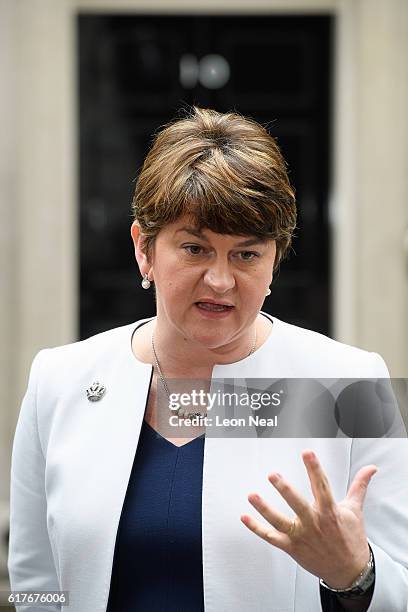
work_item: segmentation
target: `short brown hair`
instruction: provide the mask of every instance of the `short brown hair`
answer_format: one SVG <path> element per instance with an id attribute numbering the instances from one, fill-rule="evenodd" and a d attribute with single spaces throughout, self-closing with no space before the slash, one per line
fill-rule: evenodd
<path id="1" fill-rule="evenodd" d="M 287 175 L 286 163 L 275 141 L 265 128 L 254 120 L 234 112 L 222 113 L 194 106 L 186 117 L 171 121 L 155 136 L 137 180 L 132 206 L 133 215 L 145 237 L 144 248 L 149 257 L 154 240 L 161 229 L 186 214 L 192 214 L 198 229 L 207 228 L 214 232 L 235 235 L 254 235 L 263 239 L 276 239 L 277 253 L 275 263 L 275 269 L 288 251 L 296 224 L 295 194 Z"/>

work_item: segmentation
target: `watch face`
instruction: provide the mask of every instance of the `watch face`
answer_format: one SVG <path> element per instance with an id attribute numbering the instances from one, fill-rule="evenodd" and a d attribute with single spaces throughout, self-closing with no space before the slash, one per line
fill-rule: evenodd
<path id="1" fill-rule="evenodd" d="M 360 597 L 368 592 L 373 585 L 374 582 L 375 574 L 373 567 L 369 573 L 362 582 L 360 586 L 357 586 L 350 590 L 351 591 L 339 592 L 337 593 L 339 597 L 347 599 L 351 599 Z"/>

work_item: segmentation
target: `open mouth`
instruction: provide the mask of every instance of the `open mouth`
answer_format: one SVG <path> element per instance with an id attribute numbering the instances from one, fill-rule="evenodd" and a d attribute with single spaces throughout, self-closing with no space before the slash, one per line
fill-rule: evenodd
<path id="1" fill-rule="evenodd" d="M 234 306 L 225 305 L 206 302 L 196 302 L 196 304 L 200 309 L 212 312 L 221 312 L 230 310 L 234 308 Z"/>

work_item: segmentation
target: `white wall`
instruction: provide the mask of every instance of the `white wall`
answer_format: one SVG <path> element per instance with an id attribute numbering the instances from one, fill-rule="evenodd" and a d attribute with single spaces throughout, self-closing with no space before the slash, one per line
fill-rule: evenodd
<path id="1" fill-rule="evenodd" d="M 15 212 L 16 158 L 15 117 L 15 82 L 13 70 L 15 62 L 14 25 L 14 12 L 11 4 L 2 0 L 0 6 L 1 11 L 0 28 L 0 129 L 1 136 L 0 141 L 0 289 L 1 293 L 0 302 L 0 500 L 7 497 L 7 481 L 5 467 L 8 463 L 9 447 L 9 418 L 16 413 L 12 410 L 13 392 L 15 388 L 15 365 L 16 353 L 12 333 L 14 322 L 14 311 L 16 302 L 13 253 L 15 245 L 15 227 L 14 216 Z"/>
<path id="2" fill-rule="evenodd" d="M 382 354 L 389 365 L 392 376 L 408 376 L 407 255 L 404 251 L 404 239 L 408 226 L 408 187 L 407 170 L 408 152 L 407 145 L 408 127 L 406 115 L 408 103 L 408 4 L 403 0 L 348 0 L 339 4 L 338 57 L 338 70 L 336 104 L 336 146 L 335 169 L 336 181 L 333 197 L 333 217 L 335 225 L 333 302 L 336 336 L 342 340 Z"/>
<path id="3" fill-rule="evenodd" d="M 333 289 L 334 329 L 338 339 L 382 353 L 394 376 L 408 376 L 407 257 L 403 250 L 404 235 L 407 230 L 407 149 L 408 133 L 406 115 L 408 104 L 407 68 L 408 48 L 408 4 L 405 0 L 261 1 L 208 0 L 200 2 L 97 0 L 0 0 L 0 78 L 1 88 L 0 193 L 1 197 L 0 252 L 1 287 L 5 289 L 0 304 L 0 448 L 6 449 L 5 457 L 0 457 L 0 499 L 8 496 L 8 464 L 13 432 L 32 357 L 39 348 L 76 340 L 77 320 L 76 264 L 77 260 L 77 213 L 75 107 L 76 101 L 74 16 L 79 7 L 89 10 L 153 10 L 170 12 L 180 10 L 224 12 L 231 10 L 281 12 L 299 12 L 332 11 L 337 17 L 334 181 L 330 207 L 335 236 L 333 247 Z"/>
<path id="4" fill-rule="evenodd" d="M 11 440 L 32 357 L 39 348 L 63 343 L 75 338 L 77 322 L 76 259 L 77 255 L 76 220 L 76 191 L 74 145 L 75 89 L 73 85 L 73 24 L 68 3 L 51 0 L 2 0 L 0 23 L 5 36 L 0 33 L 0 74 L 2 109 L 0 120 L 7 138 L 0 140 L 1 204 L 1 221 L 0 260 L 1 286 L 6 288 L 0 303 L 0 398 L 0 430 L 7 443 L 1 443 L 1 449 L 6 451 L 6 459 L 2 459 L 0 478 L 0 499 L 8 496 L 8 478 Z"/>

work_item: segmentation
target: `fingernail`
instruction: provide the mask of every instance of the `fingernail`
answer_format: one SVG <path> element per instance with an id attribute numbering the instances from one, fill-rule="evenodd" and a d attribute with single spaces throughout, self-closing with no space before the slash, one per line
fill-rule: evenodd
<path id="1" fill-rule="evenodd" d="M 279 473 L 272 473 L 269 478 L 274 482 L 275 482 L 279 481 L 282 477 L 283 476 Z"/>

